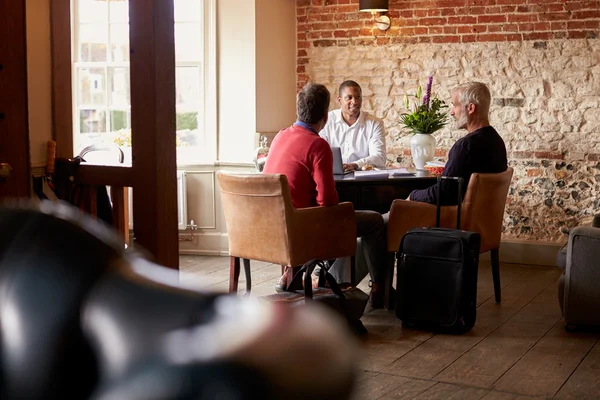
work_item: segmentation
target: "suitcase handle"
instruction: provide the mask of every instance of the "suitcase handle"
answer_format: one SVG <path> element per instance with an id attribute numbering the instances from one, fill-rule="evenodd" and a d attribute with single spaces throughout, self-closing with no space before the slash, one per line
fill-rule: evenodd
<path id="1" fill-rule="evenodd" d="M 458 182 L 458 195 L 457 218 L 457 225 L 456 229 L 460 229 L 461 214 L 462 202 L 462 186 L 465 178 L 460 177 L 442 176 L 438 176 L 437 180 L 438 182 L 438 189 L 436 211 L 436 227 L 440 227 L 441 204 L 442 186 L 442 180 L 452 180 Z"/>

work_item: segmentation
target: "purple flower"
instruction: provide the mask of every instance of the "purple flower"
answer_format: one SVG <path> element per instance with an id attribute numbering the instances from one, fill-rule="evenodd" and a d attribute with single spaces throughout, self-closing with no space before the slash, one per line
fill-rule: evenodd
<path id="1" fill-rule="evenodd" d="M 426 89 L 426 93 L 423 99 L 423 105 L 425 105 L 427 110 L 429 110 L 429 104 L 431 92 L 432 85 L 433 79 L 433 77 L 432 74 L 429 78 L 428 83 Z"/>

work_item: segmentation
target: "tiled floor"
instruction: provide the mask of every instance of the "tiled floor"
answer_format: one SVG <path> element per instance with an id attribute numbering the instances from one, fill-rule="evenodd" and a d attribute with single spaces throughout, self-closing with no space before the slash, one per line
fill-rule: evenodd
<path id="1" fill-rule="evenodd" d="M 477 323 L 471 331 L 462 335 L 436 335 L 422 331 L 403 329 L 391 310 L 368 310 L 362 319 L 369 332 L 365 345 L 366 351 L 355 399 L 483 399 L 487 400 L 532 399 L 600 399 L 600 333 L 569 333 L 565 331 L 557 299 L 557 282 L 560 272 L 554 268 L 505 264 L 501 265 L 502 304 L 494 303 L 490 263 L 480 263 Z M 181 256 L 181 279 L 199 287 L 227 291 L 229 275 L 229 258 Z M 259 296 L 273 293 L 274 284 L 280 273 L 280 267 L 264 263 L 252 262 L 253 294 Z M 245 288 L 242 277 L 239 288 Z"/>

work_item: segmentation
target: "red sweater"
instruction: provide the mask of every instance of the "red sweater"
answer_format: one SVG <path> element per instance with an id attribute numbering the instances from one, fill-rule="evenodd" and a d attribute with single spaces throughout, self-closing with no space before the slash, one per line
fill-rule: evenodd
<path id="1" fill-rule="evenodd" d="M 281 130 L 275 137 L 270 147 L 268 156 L 263 173 L 278 173 L 286 175 L 290 186 L 291 196 L 294 207 L 299 208 L 335 205 L 339 202 L 333 175 L 333 159 L 331 149 L 327 141 L 308 129 L 293 124 L 292 127 Z"/>

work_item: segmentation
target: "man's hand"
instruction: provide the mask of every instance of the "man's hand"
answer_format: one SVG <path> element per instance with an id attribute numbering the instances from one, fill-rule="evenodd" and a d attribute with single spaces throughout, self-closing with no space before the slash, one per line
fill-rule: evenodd
<path id="1" fill-rule="evenodd" d="M 355 163 L 344 163 L 343 165 L 344 171 L 354 171 L 359 169 L 358 165 Z"/>
<path id="2" fill-rule="evenodd" d="M 409 195 L 406 199 L 407 201 L 411 201 L 410 197 L 410 193 Z"/>

